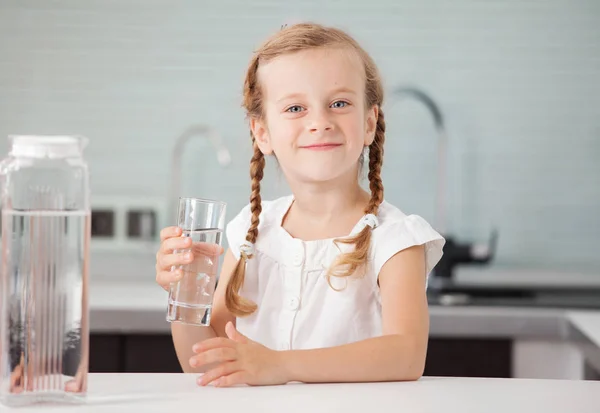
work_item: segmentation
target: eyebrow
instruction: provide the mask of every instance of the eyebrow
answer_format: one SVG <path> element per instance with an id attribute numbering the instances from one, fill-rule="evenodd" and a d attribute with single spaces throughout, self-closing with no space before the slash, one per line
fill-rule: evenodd
<path id="1" fill-rule="evenodd" d="M 332 94 L 345 93 L 352 94 L 356 95 L 356 91 L 347 87 L 341 87 L 336 89 L 335 89 L 330 93 Z M 302 97 L 306 95 L 302 93 L 292 93 L 287 95 L 286 95 L 278 100 L 277 99 L 277 103 L 279 103 L 285 100 L 295 98 Z"/>

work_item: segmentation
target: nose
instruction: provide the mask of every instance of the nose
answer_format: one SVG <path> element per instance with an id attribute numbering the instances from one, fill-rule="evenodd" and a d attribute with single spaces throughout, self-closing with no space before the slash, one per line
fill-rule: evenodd
<path id="1" fill-rule="evenodd" d="M 316 134 L 331 131 L 334 129 L 334 125 L 332 121 L 328 115 L 325 111 L 319 111 L 313 115 L 308 121 L 308 129 L 311 134 Z"/>

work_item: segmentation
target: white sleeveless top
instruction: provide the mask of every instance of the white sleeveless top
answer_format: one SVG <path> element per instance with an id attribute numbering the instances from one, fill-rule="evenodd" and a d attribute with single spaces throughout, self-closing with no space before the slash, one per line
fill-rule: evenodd
<path id="1" fill-rule="evenodd" d="M 440 259 L 445 241 L 424 219 L 416 215 L 407 215 L 385 201 L 379 206 L 378 225 L 373 231 L 366 273 L 362 277 L 331 278 L 332 285 L 337 289 L 344 287 L 343 291 L 336 291 L 330 287 L 325 276 L 326 270 L 340 251 L 332 239 L 304 241 L 292 237 L 281 225 L 284 216 L 293 202 L 293 196 L 287 196 L 271 201 L 263 201 L 254 257 L 248 261 L 244 284 L 239 294 L 257 304 L 258 308 L 252 315 L 235 319 L 239 331 L 251 339 L 276 350 L 321 348 L 345 344 L 382 335 L 381 298 L 377 281 L 379 272 L 386 261 L 398 252 L 412 246 L 425 244 L 427 277 Z M 239 246 L 244 242 L 251 218 L 249 204 L 225 227 L 229 247 L 237 259 L 240 255 Z"/>

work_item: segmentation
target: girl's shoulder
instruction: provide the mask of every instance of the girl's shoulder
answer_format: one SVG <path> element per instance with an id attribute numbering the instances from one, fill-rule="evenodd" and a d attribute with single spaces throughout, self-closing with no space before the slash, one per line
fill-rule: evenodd
<path id="1" fill-rule="evenodd" d="M 419 235 L 430 234 L 428 235 L 440 236 L 429 222 L 419 215 L 415 214 L 408 214 L 403 211 L 394 205 L 384 200 L 381 204 L 377 213 L 378 223 L 377 229 L 375 227 L 374 233 L 378 235 L 401 228 L 412 234 Z"/>
<path id="2" fill-rule="evenodd" d="M 372 246 L 371 253 L 375 271 L 377 275 L 385 263 L 398 252 L 416 245 L 424 245 L 426 257 L 428 274 L 442 257 L 445 240 L 441 234 L 437 232 L 429 222 L 417 214 L 407 214 L 387 201 L 383 201 L 377 214 L 378 225 L 372 232 Z"/>

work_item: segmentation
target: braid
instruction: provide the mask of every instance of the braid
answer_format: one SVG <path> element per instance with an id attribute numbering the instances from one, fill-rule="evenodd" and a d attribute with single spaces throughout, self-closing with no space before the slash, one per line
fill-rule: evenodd
<path id="1" fill-rule="evenodd" d="M 246 236 L 246 240 L 253 244 L 255 243 L 258 235 L 259 216 L 262 210 L 260 191 L 260 183 L 263 177 L 265 164 L 265 158 L 255 142 L 254 138 L 251 133 L 253 145 L 254 153 L 250 163 L 251 189 L 250 204 L 252 216 L 251 223 Z M 246 316 L 251 314 L 257 309 L 257 305 L 251 301 L 240 296 L 239 292 L 244 283 L 245 275 L 245 269 L 247 261 L 253 257 L 242 251 L 240 258 L 227 285 L 225 297 L 226 305 L 230 312 L 237 316 Z"/>
<path id="2" fill-rule="evenodd" d="M 250 174 L 251 176 L 251 193 L 250 200 L 252 217 L 250 226 L 245 240 L 255 244 L 258 234 L 259 217 L 262 210 L 260 188 L 260 183 L 264 175 L 265 159 L 263 154 L 255 143 L 253 138 L 254 153 L 251 162 Z"/>
<path id="3" fill-rule="evenodd" d="M 384 151 L 385 133 L 386 126 L 383 113 L 380 109 L 378 116 L 374 141 L 372 143 L 369 147 L 369 171 L 368 175 L 371 197 L 365 213 L 377 214 L 378 208 L 383 201 L 384 190 L 381 175 L 381 171 L 383 160 Z"/>
<path id="4" fill-rule="evenodd" d="M 381 169 L 383 161 L 383 146 L 385 139 L 385 122 L 383 112 L 379 110 L 374 140 L 369 147 L 369 171 L 368 176 L 371 193 L 371 197 L 365 211 L 366 214 L 372 214 L 377 215 L 378 209 L 383 200 L 383 195 L 384 191 L 381 176 Z M 327 277 L 330 287 L 335 289 L 331 283 L 331 276 L 346 277 L 352 276 L 360 266 L 366 263 L 371 237 L 371 227 L 366 226 L 359 233 L 352 237 L 345 239 L 336 239 L 335 243 L 354 244 L 354 251 L 344 253 L 338 256 L 327 273 Z"/>

